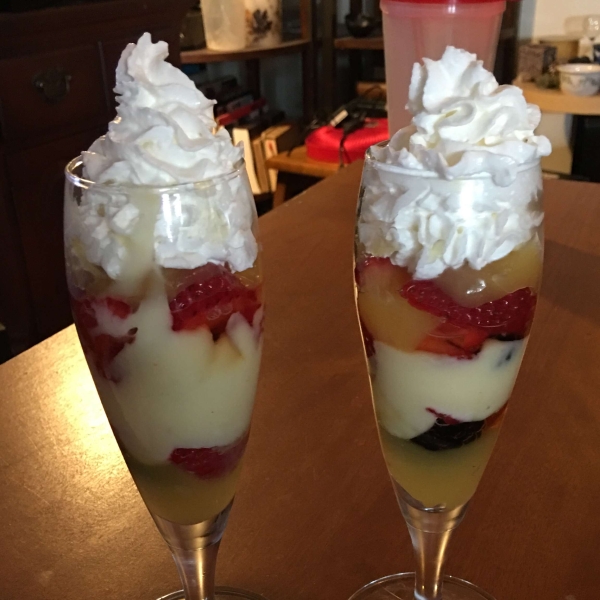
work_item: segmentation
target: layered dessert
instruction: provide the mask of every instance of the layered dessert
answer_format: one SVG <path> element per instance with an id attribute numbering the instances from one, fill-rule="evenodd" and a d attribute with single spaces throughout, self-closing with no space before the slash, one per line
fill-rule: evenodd
<path id="1" fill-rule="evenodd" d="M 81 343 L 109 420 L 135 482 L 151 512 L 167 520 L 184 524 L 198 523 L 214 517 L 231 504 L 248 436 L 260 362 L 263 312 L 254 202 L 241 165 L 242 149 L 233 145 L 227 131 L 217 129 L 213 116 L 213 105 L 180 70 L 165 62 L 169 48 L 164 42 L 153 44 L 148 33 L 124 50 L 117 68 L 117 118 L 110 123 L 108 133 L 93 144 L 81 157 L 82 178 L 66 188 L 65 225 L 67 272 L 74 317 Z"/>
<path id="2" fill-rule="evenodd" d="M 519 88 L 500 85 L 473 55 L 450 46 L 439 61 L 427 60 L 414 66 L 408 107 L 414 115 L 412 125 L 398 132 L 387 144 L 372 148 L 364 169 L 358 218 L 356 261 L 357 304 L 369 363 L 374 402 L 384 454 L 391 476 L 416 507 L 449 510 L 465 504 L 473 494 L 493 448 L 519 370 L 534 315 L 542 266 L 543 239 L 539 157 L 551 152 L 547 138 L 533 134 L 541 116 L 537 107 L 527 104 Z"/>

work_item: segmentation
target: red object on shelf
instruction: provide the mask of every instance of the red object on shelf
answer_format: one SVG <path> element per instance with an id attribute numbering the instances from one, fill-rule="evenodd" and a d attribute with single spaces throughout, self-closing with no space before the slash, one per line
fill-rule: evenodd
<path id="1" fill-rule="evenodd" d="M 344 142 L 341 154 L 340 147 L 343 136 L 343 129 L 330 126 L 324 126 L 312 132 L 306 139 L 307 156 L 312 159 L 327 162 L 342 162 L 347 164 L 364 158 L 365 151 L 371 146 L 389 138 L 387 119 L 366 119 L 365 124 L 362 128 L 348 135 Z"/>
<path id="2" fill-rule="evenodd" d="M 224 127 L 236 122 L 242 118 L 247 116 L 252 112 L 266 106 L 266 98 L 259 98 L 253 102 L 228 113 L 225 113 L 216 117 L 216 121 L 220 126 Z"/>

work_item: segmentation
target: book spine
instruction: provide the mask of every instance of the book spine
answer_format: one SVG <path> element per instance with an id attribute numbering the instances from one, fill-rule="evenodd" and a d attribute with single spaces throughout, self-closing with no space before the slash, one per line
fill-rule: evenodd
<path id="1" fill-rule="evenodd" d="M 265 160 L 274 156 L 278 154 L 276 140 L 268 138 L 264 138 L 264 142 Z M 275 169 L 268 169 L 268 173 L 270 184 L 271 191 L 274 192 L 277 186 L 278 171 Z"/>
<path id="2" fill-rule="evenodd" d="M 217 117 L 217 123 L 221 126 L 225 127 L 249 115 L 253 112 L 258 110 L 265 106 L 266 102 L 266 98 L 260 98 L 253 102 L 236 110 L 221 115 Z"/>
<path id="3" fill-rule="evenodd" d="M 237 145 L 241 141 L 244 149 L 244 158 L 246 169 L 252 192 L 254 195 L 258 195 L 262 193 L 257 177 L 253 157 L 252 143 L 251 141 L 248 130 L 243 128 L 234 128 L 232 134 L 233 143 Z"/>
<path id="4" fill-rule="evenodd" d="M 270 183 L 265 163 L 265 159 L 261 136 L 258 136 L 252 140 L 252 144 L 255 166 L 257 177 L 262 193 L 268 193 L 270 191 Z"/>

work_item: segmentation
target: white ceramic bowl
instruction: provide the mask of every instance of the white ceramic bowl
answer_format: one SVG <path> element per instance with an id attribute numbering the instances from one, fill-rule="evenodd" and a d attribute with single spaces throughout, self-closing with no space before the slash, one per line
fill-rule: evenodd
<path id="1" fill-rule="evenodd" d="M 563 92 L 574 95 L 581 96 L 592 96 L 596 94 L 600 91 L 600 64 L 566 64 L 558 66 L 558 70 L 560 75 L 560 87 Z"/>

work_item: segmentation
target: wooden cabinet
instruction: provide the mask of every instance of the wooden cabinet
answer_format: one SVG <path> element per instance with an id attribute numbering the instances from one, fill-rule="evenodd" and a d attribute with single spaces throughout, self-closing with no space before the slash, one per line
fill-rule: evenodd
<path id="1" fill-rule="evenodd" d="M 39 338 L 48 337 L 71 322 L 71 318 L 63 264 L 62 222 L 64 182 L 64 168 L 69 161 L 104 132 L 104 128 L 82 132 L 69 137 L 15 152 L 7 157 L 7 166 L 12 185 L 12 199 L 15 209 L 18 227 L 23 246 L 26 273 L 29 284 L 34 320 Z"/>
<path id="2" fill-rule="evenodd" d="M 64 272 L 62 238 L 62 213 L 65 165 L 106 131 L 107 124 L 114 116 L 114 71 L 121 52 L 127 43 L 136 41 L 144 31 L 150 31 L 154 40 L 163 39 L 169 43 L 172 62 L 179 63 L 179 30 L 190 0 L 113 0 L 105 2 L 17 14 L 0 14 L 0 321 L 6 326 L 14 352 L 19 352 L 60 330 L 71 322 Z"/>

